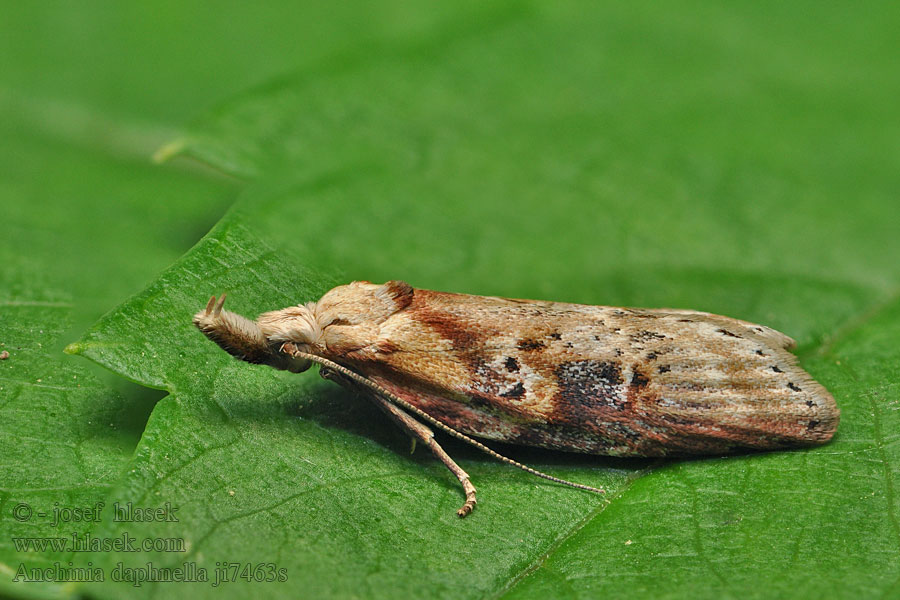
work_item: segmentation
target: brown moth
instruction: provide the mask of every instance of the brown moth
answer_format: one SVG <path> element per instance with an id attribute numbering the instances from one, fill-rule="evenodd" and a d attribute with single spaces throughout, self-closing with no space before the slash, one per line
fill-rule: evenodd
<path id="1" fill-rule="evenodd" d="M 315 361 L 323 365 L 322 376 L 365 391 L 406 432 L 425 443 L 462 483 L 467 501 L 457 514 L 464 517 L 475 507 L 475 490 L 466 474 L 438 445 L 427 423 L 475 445 L 498 458 L 546 478 L 585 489 L 600 490 L 560 480 L 501 456 L 468 436 L 567 451 L 616 456 L 658 456 L 724 453 L 741 450 L 765 450 L 826 443 L 834 435 L 840 415 L 832 395 L 797 365 L 792 339 L 768 327 L 704 312 L 664 309 L 636 309 L 488 297 L 415 289 L 403 282 L 391 281 L 381 285 L 359 281 L 332 289 L 317 301 L 262 314 L 255 322 L 223 309 L 224 295 L 194 316 L 194 323 L 204 334 L 238 359 L 301 373 Z"/>

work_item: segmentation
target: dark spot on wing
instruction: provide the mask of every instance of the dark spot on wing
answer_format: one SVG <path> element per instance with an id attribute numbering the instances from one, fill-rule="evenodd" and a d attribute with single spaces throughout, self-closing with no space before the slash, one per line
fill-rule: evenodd
<path id="1" fill-rule="evenodd" d="M 805 402 L 808 407 L 812 407 L 816 405 L 815 404 L 813 401 L 809 400 Z"/>
<path id="2" fill-rule="evenodd" d="M 560 333 L 555 332 L 549 334 L 548 337 L 555 340 L 560 340 L 562 336 L 561 335 Z"/>
<path id="3" fill-rule="evenodd" d="M 807 427 L 808 430 L 811 430 L 817 427 L 820 423 L 820 421 L 816 420 L 810 420 Z"/>
<path id="4" fill-rule="evenodd" d="M 520 365 L 515 357 L 508 357 L 504 363 L 506 368 L 510 372 L 518 372 L 520 369 Z"/>
<path id="5" fill-rule="evenodd" d="M 645 342 L 656 339 L 665 339 L 666 335 L 647 330 L 643 330 L 635 334 L 629 336 L 632 341 L 637 342 Z"/>
<path id="6" fill-rule="evenodd" d="M 612 362 L 593 360 L 581 360 L 562 363 L 554 371 L 560 392 L 559 402 L 566 404 L 570 407 L 582 405 L 591 408 L 607 407 L 619 410 L 624 409 L 625 401 L 618 397 L 619 386 L 623 383 L 621 370 L 618 364 Z"/>
<path id="7" fill-rule="evenodd" d="M 645 387 L 649 382 L 649 378 L 644 373 L 634 368 L 633 373 L 631 381 L 631 385 L 635 387 Z"/>
<path id="8" fill-rule="evenodd" d="M 663 373 L 670 372 L 672 368 L 668 365 L 662 365 L 658 367 L 658 371 L 661 375 Z"/>
<path id="9" fill-rule="evenodd" d="M 762 350 L 758 349 L 757 348 L 756 353 L 757 355 L 761 356 L 765 356 L 764 352 Z"/>
<path id="10" fill-rule="evenodd" d="M 793 382 L 789 382 L 788 385 L 788 387 L 794 391 L 798 392 L 802 391 L 800 387 L 794 384 Z"/>
<path id="11" fill-rule="evenodd" d="M 546 346 L 544 343 L 538 340 L 530 339 L 523 339 L 518 342 L 517 346 L 520 350 L 527 351 L 534 351 L 542 349 Z"/>
<path id="12" fill-rule="evenodd" d="M 740 336 L 729 331 L 723 328 L 721 328 L 717 330 L 717 331 L 722 334 L 731 337 L 739 338 Z"/>
<path id="13" fill-rule="evenodd" d="M 650 352 L 649 354 L 648 352 L 646 359 L 649 361 L 655 360 L 657 358 L 658 354 L 655 352 Z"/>
<path id="14" fill-rule="evenodd" d="M 771 367 L 774 372 L 779 373 L 783 373 L 783 371 L 776 365 L 774 365 Z"/>
<path id="15" fill-rule="evenodd" d="M 518 382 L 515 386 L 506 391 L 501 393 L 500 396 L 507 398 L 522 398 L 525 394 L 525 389 L 522 383 Z"/>

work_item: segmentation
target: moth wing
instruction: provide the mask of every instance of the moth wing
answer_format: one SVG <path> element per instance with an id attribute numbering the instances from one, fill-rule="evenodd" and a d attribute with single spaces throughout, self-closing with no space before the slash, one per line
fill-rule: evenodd
<path id="1" fill-rule="evenodd" d="M 383 323 L 377 343 L 337 358 L 453 428 L 485 438 L 565 450 L 602 454 L 647 456 L 719 453 L 745 448 L 764 449 L 821 443 L 833 436 L 839 414 L 832 396 L 801 369 L 788 349 L 794 340 L 768 327 L 694 310 L 630 309 L 509 300 L 416 290 L 412 304 Z"/>

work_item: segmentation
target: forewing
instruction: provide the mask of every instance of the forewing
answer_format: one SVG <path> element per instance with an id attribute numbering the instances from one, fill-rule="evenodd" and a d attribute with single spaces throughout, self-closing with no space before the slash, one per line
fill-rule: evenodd
<path id="1" fill-rule="evenodd" d="M 832 438 L 839 415 L 832 396 L 797 365 L 796 358 L 786 350 L 794 341 L 774 330 L 747 322 L 693 311 L 628 309 L 502 299 L 416 290 L 411 305 L 383 322 L 375 344 L 335 357 L 457 430 L 487 438 L 564 450 L 602 454 L 647 456 L 726 452 L 740 448 L 763 449 L 820 443 Z"/>

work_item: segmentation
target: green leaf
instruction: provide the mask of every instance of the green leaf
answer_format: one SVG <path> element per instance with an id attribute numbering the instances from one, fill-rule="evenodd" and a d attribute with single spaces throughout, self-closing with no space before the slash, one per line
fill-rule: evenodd
<path id="1" fill-rule="evenodd" d="M 3 88 L 0 92 L 0 206 L 0 351 L 10 355 L 0 362 L 0 597 L 72 597 L 75 584 L 52 576 L 31 577 L 32 571 L 68 569 L 85 558 L 70 551 L 20 547 L 54 538 L 54 542 L 91 532 L 94 522 L 54 523 L 54 511 L 91 508 L 106 501 L 106 495 L 128 463 L 159 393 L 136 386 L 89 363 L 62 354 L 63 347 L 111 307 L 139 289 L 208 230 L 232 196 L 232 186 L 219 179 L 211 181 L 149 164 L 150 145 L 137 162 L 129 158 L 147 139 L 134 138 L 131 122 L 78 104 L 74 99 L 29 97 L 28 111 L 21 111 L 22 90 L 16 90 L 8 70 L 0 69 Z M 17 47 L 17 69 L 30 63 L 19 54 L 41 47 L 40 32 L 31 31 L 33 46 Z M 10 42 L 9 22 L 25 13 L 4 10 L 2 45 Z M 166 128 L 149 126 L 151 140 L 165 135 Z M 89 129 L 91 139 L 72 133 Z M 18 578 L 22 567 L 30 574 Z"/>
<path id="2" fill-rule="evenodd" d="M 10 355 L 0 362 L 0 590 L 0 596 L 68 597 L 74 585 L 47 577 L 43 582 L 28 576 L 14 581 L 21 570 L 67 568 L 81 559 L 68 550 L 22 549 L 23 538 L 68 538 L 74 530 L 81 534 L 91 531 L 93 522 L 55 523 L 53 510 L 94 507 L 106 500 L 106 494 L 128 463 L 158 394 L 142 390 L 83 361 L 61 354 L 62 347 L 78 332 L 176 258 L 204 223 L 213 207 L 230 196 L 221 186 L 117 159 L 25 132 L 9 132 L 0 143 L 0 202 L 4 206 L 0 236 L 0 351 Z M 192 200 L 169 207 L 153 207 L 153 201 L 170 197 L 176 190 L 193 194 Z M 33 513 L 25 520 L 17 520 L 13 511 L 21 504 Z"/>
<path id="3" fill-rule="evenodd" d="M 210 293 L 225 291 L 235 300 L 231 308 L 249 313 L 320 295 L 335 283 L 284 259 L 239 222 L 242 215 L 236 211 L 149 289 L 104 319 L 99 326 L 72 348 L 133 379 L 174 392 L 155 409 L 129 472 L 110 496 L 137 506 L 157 506 L 167 502 L 180 508 L 178 524 L 106 523 L 97 536 L 183 537 L 188 552 L 150 554 L 153 565 L 175 568 L 188 560 L 214 574 L 217 563 L 273 563 L 287 571 L 287 584 L 266 584 L 267 595 L 292 597 L 301 589 L 314 596 L 347 595 L 364 588 L 373 593 L 452 593 L 451 572 L 466 569 L 474 593 L 488 593 L 556 539 L 566 526 L 600 510 L 606 503 L 601 497 L 540 482 L 454 445 L 448 445 L 482 488 L 483 513 L 492 517 L 495 526 L 484 528 L 479 515 L 461 522 L 454 513 L 463 500 L 457 483 L 445 468 L 421 453 L 408 457 L 408 442 L 375 408 L 308 374 L 298 377 L 236 362 L 201 337 L 189 320 Z M 618 462 L 598 470 L 596 458 L 561 459 L 548 453 L 519 453 L 555 473 L 606 488 L 614 495 L 641 466 Z M 108 571 L 120 561 L 135 568 L 146 565 L 148 555 L 98 557 Z M 474 569 L 464 548 L 474 543 L 498 559 Z M 236 594 L 250 593 L 260 584 L 238 581 L 227 585 Z M 347 561 L 356 567 L 336 575 L 335 568 Z M 214 588 L 204 587 L 189 593 L 217 593 Z"/>
<path id="4" fill-rule="evenodd" d="M 81 341 L 70 347 L 133 380 L 171 392 L 154 410 L 127 470 L 107 493 L 107 501 L 177 508 L 178 523 L 101 522 L 94 535 L 185 541 L 184 552 L 86 554 L 75 558 L 102 568 L 202 566 L 212 578 L 221 562 L 284 567 L 288 581 L 277 583 L 76 585 L 95 597 L 217 595 L 295 597 L 533 597 L 724 597 L 891 596 L 897 594 L 896 404 L 898 245 L 893 205 L 897 187 L 896 8 L 763 4 L 665 7 L 511 4 L 462 9 L 382 43 L 359 46 L 328 61 L 285 59 L 293 70 L 259 88 L 248 89 L 203 116 L 175 146 L 223 171 L 253 179 L 238 204 L 204 240 L 139 294 L 102 319 Z M 418 287 L 593 303 L 696 308 L 767 323 L 799 339 L 803 366 L 834 392 L 844 416 L 836 440 L 813 450 L 672 461 L 617 460 L 507 447 L 503 451 L 542 470 L 609 489 L 605 499 L 536 480 L 447 441 L 446 445 L 479 487 L 479 510 L 462 522 L 452 514 L 462 499 L 453 477 L 423 451 L 409 457 L 405 439 L 366 403 L 307 373 L 296 376 L 235 362 L 195 332 L 189 319 L 211 293 L 229 292 L 231 309 L 250 314 L 316 298 L 332 285 L 355 278 L 377 281 L 403 277 Z"/>
<path id="5" fill-rule="evenodd" d="M 457 11 L 478 8 L 475 2 L 428 6 L 393 0 L 373 6 L 366 3 L 323 4 L 284 2 L 268 5 L 268 11 L 244 2 L 230 2 L 213 7 L 199 0 L 158 0 L 150 4 L 125 4 L 94 0 L 77 4 L 15 3 L 5 7 L 0 40 L 0 106 L 7 102 L 30 127 L 56 137 L 74 133 L 83 142 L 94 143 L 131 133 L 144 133 L 155 139 L 214 101 L 301 66 L 313 66 L 336 55 L 352 56 L 387 39 L 418 35 L 455 16 Z"/>
<path id="6" fill-rule="evenodd" d="M 200 119 L 188 137 L 183 151 L 236 174 L 289 173 L 298 187 L 284 189 L 285 206 L 270 226 L 295 241 L 302 226 L 305 244 L 322 248 L 326 259 L 352 269 L 360 246 L 378 248 L 379 276 L 396 275 L 397 256 L 402 250 L 457 278 L 454 284 L 473 285 L 469 270 L 517 260 L 561 275 L 545 283 L 542 291 L 557 296 L 569 269 L 583 277 L 640 264 L 810 277 L 891 289 L 897 279 L 899 242 L 893 221 L 881 217 L 898 181 L 893 136 L 900 126 L 887 89 L 900 91 L 900 83 L 879 48 L 895 41 L 887 21 L 872 29 L 861 14 L 822 10 L 816 13 L 818 27 L 805 27 L 805 11 L 748 5 L 737 14 L 710 13 L 696 20 L 672 13 L 645 14 L 638 9 L 606 9 L 587 19 L 579 8 L 562 6 L 536 13 L 514 9 L 445 29 L 332 71 L 296 74 L 243 94 Z M 329 221 L 311 222 L 310 202 L 351 202 L 354 209 L 376 214 L 368 221 L 334 211 Z M 355 234 L 359 245 L 332 242 L 335 228 Z M 556 268 L 549 246 L 568 258 L 567 270 Z M 444 218 L 468 225 L 463 232 L 442 227 Z M 881 81 L 879 89 L 863 94 L 860 81 Z M 506 270 L 505 277 L 521 277 L 522 269 Z M 426 248 L 414 245 L 421 237 L 434 242 Z M 797 27 L 773 26 L 774 19 Z"/>
<path id="7" fill-rule="evenodd" d="M 274 563 L 288 574 L 284 584 L 228 583 L 235 595 L 263 589 L 272 596 L 589 597 L 600 595 L 651 597 L 807 596 L 808 591 L 840 597 L 890 594 L 898 577 L 891 408 L 898 398 L 889 384 L 895 358 L 886 332 L 896 328 L 897 245 L 889 213 L 898 172 L 891 134 L 899 123 L 888 97 L 860 85 L 874 79 L 895 90 L 899 82 L 881 47 L 897 45 L 888 19 L 873 23 L 851 9 L 800 8 L 749 5 L 732 12 L 680 7 L 652 12 L 623 8 L 498 8 L 492 20 L 466 19 L 337 68 L 302 71 L 236 97 L 201 119 L 185 139 L 185 152 L 236 174 L 257 177 L 238 205 L 206 239 L 139 296 L 102 320 L 77 346 L 82 353 L 127 376 L 173 392 L 154 412 L 130 471 L 111 495 L 140 505 L 178 504 L 183 518 L 177 525 L 106 524 L 105 533 L 184 536 L 187 553 L 149 555 L 156 565 L 176 566 L 187 560 L 212 570 L 221 561 Z M 336 282 L 404 278 L 418 287 L 607 304 L 690 307 L 763 322 L 798 338 L 805 367 L 835 393 L 844 415 L 834 442 L 812 450 L 687 460 L 630 461 L 504 448 L 519 459 L 572 480 L 608 487 L 607 500 L 538 481 L 447 442 L 479 489 L 479 510 L 462 522 L 452 514 L 461 497 L 452 477 L 426 455 L 405 456 L 403 439 L 372 408 L 308 374 L 293 376 L 234 362 L 191 329 L 190 317 L 211 293 L 228 292 L 233 311 L 251 314 L 313 299 Z M 148 556 L 108 556 L 103 564 L 145 565 Z M 170 594 L 209 594 L 201 587 L 166 587 Z M 102 586 L 89 588 L 100 597 L 121 593 Z"/>
<path id="8" fill-rule="evenodd" d="M 46 568 L 72 559 L 70 553 L 26 551 L 15 546 L 18 536 L 67 535 L 53 524 L 53 507 L 88 507 L 102 501 L 108 488 L 125 466 L 136 440 L 135 427 L 141 428 L 144 422 L 134 423 L 136 411 L 117 394 L 98 381 L 84 365 L 58 359 L 53 350 L 56 340 L 67 326 L 71 310 L 67 297 L 39 283 L 27 294 L 15 290 L 26 287 L 24 273 L 11 271 L 8 264 L 2 271 L 3 281 L 10 287 L 0 300 L 0 321 L 3 332 L 0 348 L 9 357 L 0 362 L 0 470 L 0 504 L 4 535 L 0 540 L 0 570 L 3 574 L 1 589 L 6 590 L 22 565 L 32 568 Z M 62 585 L 36 583 L 27 591 L 62 595 Z M 24 592 L 20 583 L 17 592 Z"/>

